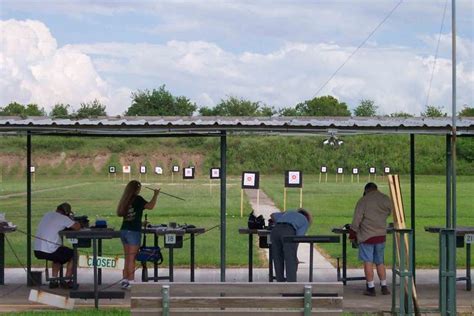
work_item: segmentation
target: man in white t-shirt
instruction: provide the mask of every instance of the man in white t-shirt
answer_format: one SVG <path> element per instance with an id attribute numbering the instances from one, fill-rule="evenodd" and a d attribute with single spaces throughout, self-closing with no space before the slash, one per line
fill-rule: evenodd
<path id="1" fill-rule="evenodd" d="M 72 266 L 73 250 L 62 245 L 61 239 L 58 233 L 67 228 L 74 230 L 79 230 L 81 227 L 79 223 L 74 221 L 69 217 L 72 215 L 71 205 L 65 202 L 57 206 L 56 211 L 46 213 L 39 223 L 35 237 L 34 252 L 36 258 L 48 260 L 53 262 L 52 267 L 52 276 L 57 279 L 60 267 L 67 262 L 66 277 L 72 277 Z M 49 285 L 50 288 L 55 288 L 59 286 L 59 281 L 51 281 Z M 65 287 L 72 287 L 72 282 L 65 282 L 61 284 Z"/>

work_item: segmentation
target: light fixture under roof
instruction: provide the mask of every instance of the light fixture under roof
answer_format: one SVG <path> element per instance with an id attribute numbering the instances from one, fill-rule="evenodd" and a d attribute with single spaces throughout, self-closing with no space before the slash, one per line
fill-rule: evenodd
<path id="1" fill-rule="evenodd" d="M 328 139 L 327 139 L 323 141 L 323 145 L 325 145 L 337 147 L 343 144 L 344 142 L 341 140 L 339 140 L 336 134 L 338 132 L 335 130 L 328 130 L 329 135 Z"/>

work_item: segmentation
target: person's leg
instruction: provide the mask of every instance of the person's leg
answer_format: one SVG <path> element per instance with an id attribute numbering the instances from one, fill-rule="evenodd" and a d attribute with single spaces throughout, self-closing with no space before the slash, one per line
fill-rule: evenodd
<path id="1" fill-rule="evenodd" d="M 366 280 L 367 283 L 372 282 L 374 281 L 374 277 L 373 264 L 372 262 L 364 262 L 364 272 Z"/>
<path id="2" fill-rule="evenodd" d="M 284 267 L 283 246 L 279 227 L 274 227 L 270 233 L 272 252 L 273 262 L 275 271 L 275 275 L 277 282 L 285 282 L 284 273 Z"/>
<path id="3" fill-rule="evenodd" d="M 61 267 L 61 264 L 57 262 L 53 262 L 52 265 L 52 276 L 53 278 L 57 278 L 59 275 L 59 271 Z"/>
<path id="4" fill-rule="evenodd" d="M 284 248 L 284 253 L 285 263 L 287 282 L 296 282 L 297 280 L 297 269 L 298 263 L 297 252 L 298 244 L 296 243 L 284 243 L 283 250 Z"/>
<path id="5" fill-rule="evenodd" d="M 380 282 L 381 287 L 381 291 L 383 295 L 388 295 L 391 293 L 390 292 L 387 285 L 386 276 L 386 269 L 384 263 L 384 255 L 385 243 L 375 244 L 374 258 L 374 262 L 376 265 L 377 272 Z"/>
<path id="6" fill-rule="evenodd" d="M 127 279 L 130 281 L 134 281 L 135 269 L 135 259 L 139 249 L 139 245 L 128 245 L 128 250 L 126 254 L 125 260 L 128 264 L 127 265 Z"/>
<path id="7" fill-rule="evenodd" d="M 384 264 L 383 263 L 381 264 L 376 264 L 377 275 L 378 275 L 380 281 L 385 280 L 386 280 L 386 269 Z"/>
<path id="8" fill-rule="evenodd" d="M 366 288 L 363 294 L 370 296 L 375 296 L 374 273 L 373 269 L 374 253 L 374 248 L 373 244 L 360 243 L 359 248 L 359 259 L 364 262 L 364 272 L 366 280 Z"/>

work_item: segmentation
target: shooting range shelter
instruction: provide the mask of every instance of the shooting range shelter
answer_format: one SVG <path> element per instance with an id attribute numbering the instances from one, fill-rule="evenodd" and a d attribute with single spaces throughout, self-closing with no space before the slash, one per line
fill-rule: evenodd
<path id="1" fill-rule="evenodd" d="M 411 192 L 410 211 L 411 227 L 413 231 L 413 249 L 415 244 L 415 138 L 416 134 L 436 135 L 446 138 L 446 222 L 439 225 L 453 230 L 456 226 L 456 183 L 455 154 L 452 150 L 456 144 L 456 137 L 474 137 L 474 118 L 458 118 L 454 127 L 451 117 L 436 118 L 346 117 L 197 117 L 104 117 L 74 120 L 68 119 L 53 119 L 46 117 L 0 117 L 0 135 L 9 135 L 26 136 L 27 144 L 26 166 L 27 184 L 27 274 L 31 274 L 31 192 L 31 175 L 30 170 L 32 158 L 31 152 L 33 136 L 38 137 L 44 135 L 57 136 L 104 137 L 220 137 L 220 166 L 221 170 L 220 189 L 220 282 L 226 282 L 226 169 L 227 135 L 277 135 L 300 136 L 306 135 L 321 136 L 335 135 L 339 136 L 350 135 L 379 135 L 400 134 L 409 135 L 410 149 L 410 188 Z M 455 244 L 449 244 L 449 253 L 455 253 Z M 448 297 L 450 292 L 457 290 L 447 287 Z M 413 255 L 412 262 L 414 268 L 416 259 Z"/>

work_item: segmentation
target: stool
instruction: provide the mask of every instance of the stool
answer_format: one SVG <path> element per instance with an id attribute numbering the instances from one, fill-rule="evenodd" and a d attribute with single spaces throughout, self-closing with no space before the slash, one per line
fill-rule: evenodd
<path id="1" fill-rule="evenodd" d="M 49 272 L 48 261 L 50 260 L 45 260 L 45 279 L 47 282 L 52 281 L 68 281 L 72 280 L 72 277 L 65 277 L 63 271 L 63 265 L 60 266 L 59 273 L 59 277 L 51 277 L 49 276 Z"/>

